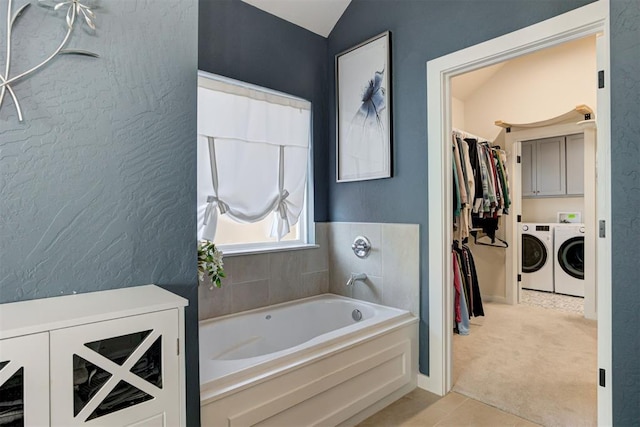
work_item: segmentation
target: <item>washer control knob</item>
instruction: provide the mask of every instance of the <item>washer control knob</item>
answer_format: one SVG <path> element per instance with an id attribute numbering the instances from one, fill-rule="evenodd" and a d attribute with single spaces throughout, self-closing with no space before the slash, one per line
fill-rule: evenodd
<path id="1" fill-rule="evenodd" d="M 522 228 L 523 231 L 528 231 L 529 227 L 527 225 L 523 225 Z"/>
<path id="2" fill-rule="evenodd" d="M 585 233 L 585 228 L 586 227 L 582 226 L 579 228 L 579 232 L 581 233 Z"/>

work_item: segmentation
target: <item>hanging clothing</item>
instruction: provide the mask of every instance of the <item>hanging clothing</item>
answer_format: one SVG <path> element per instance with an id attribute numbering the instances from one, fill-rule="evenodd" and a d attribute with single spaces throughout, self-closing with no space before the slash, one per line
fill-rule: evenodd
<path id="1" fill-rule="evenodd" d="M 469 314 L 468 312 L 464 288 L 462 285 L 462 281 L 460 273 L 460 269 L 458 259 L 458 254 L 454 251 L 452 252 L 453 268 L 453 277 L 455 293 L 454 302 L 455 323 L 457 332 L 461 335 L 468 335 L 470 330 L 469 323 Z"/>
<path id="2" fill-rule="evenodd" d="M 453 277 L 453 281 L 455 293 L 454 304 L 454 319 L 456 323 L 461 323 L 461 311 L 459 298 L 461 294 L 462 290 L 459 265 L 458 262 L 457 255 L 454 250 L 452 253 Z"/>
<path id="3" fill-rule="evenodd" d="M 477 274 L 472 254 L 469 248 L 465 245 L 460 245 L 458 241 L 454 241 L 452 249 L 452 257 L 454 297 L 454 322 L 455 326 L 454 331 L 462 335 L 468 335 L 470 330 L 469 322 L 470 316 L 484 316 L 484 313 Z"/>
<path id="4" fill-rule="evenodd" d="M 472 303 L 470 312 L 476 317 L 480 316 L 484 316 L 484 312 L 477 273 L 474 260 L 471 251 L 467 245 L 463 245 L 462 248 L 467 270 L 467 274 L 471 279 L 471 283 Z"/>
<path id="5" fill-rule="evenodd" d="M 455 162 L 453 162 L 454 171 L 453 174 L 454 190 L 453 205 L 454 211 L 453 209 L 454 214 L 454 225 L 457 221 L 455 219 L 459 217 L 461 211 L 462 205 L 460 192 L 459 188 L 458 177 L 455 170 Z"/>
<path id="6" fill-rule="evenodd" d="M 465 302 L 464 289 L 458 297 L 459 301 L 458 301 L 461 307 L 461 321 L 457 325 L 459 335 L 469 335 L 470 331 L 470 323 L 469 321 L 470 317 L 467 306 L 464 302 Z"/>
<path id="7" fill-rule="evenodd" d="M 468 158 L 468 146 L 463 142 L 454 134 L 452 139 L 453 155 L 453 160 L 452 164 L 454 173 L 454 196 L 460 198 L 459 209 L 454 210 L 454 239 L 461 240 L 468 238 L 472 220 L 471 216 L 472 204 L 474 198 L 475 184 Z"/>
<path id="8" fill-rule="evenodd" d="M 469 160 L 471 165 L 475 183 L 475 200 L 483 198 L 482 179 L 480 165 L 480 157 L 478 153 L 478 141 L 473 138 L 464 138 L 463 141 L 467 143 L 469 154 Z"/>
<path id="9" fill-rule="evenodd" d="M 494 242 L 499 225 L 499 218 L 503 215 L 508 214 L 511 203 L 506 162 L 506 152 L 498 148 L 494 148 L 486 141 L 479 140 L 460 131 L 454 131 L 452 137 L 453 161 L 452 159 L 454 191 L 454 239 L 464 241 L 472 228 L 481 228 Z"/>
<path id="10" fill-rule="evenodd" d="M 484 316 L 484 312 L 483 307 L 478 278 L 475 265 L 471 251 L 468 246 L 459 244 L 456 240 L 453 245 L 453 252 L 458 256 L 457 263 L 461 281 L 461 285 L 464 289 L 466 298 L 466 304 L 470 315 L 475 316 Z"/>
<path id="11" fill-rule="evenodd" d="M 454 131 L 452 138 L 452 162 L 454 243 L 452 250 L 452 257 L 454 297 L 454 315 L 455 331 L 463 336 L 470 333 L 469 320 L 471 316 L 484 316 L 484 311 L 477 272 L 474 259 L 469 247 L 458 242 L 465 242 L 473 228 L 480 228 L 494 240 L 500 217 L 508 212 L 510 202 L 508 180 L 506 169 L 506 153 L 498 148 L 494 148 L 486 141 L 482 141 L 458 131 Z"/>

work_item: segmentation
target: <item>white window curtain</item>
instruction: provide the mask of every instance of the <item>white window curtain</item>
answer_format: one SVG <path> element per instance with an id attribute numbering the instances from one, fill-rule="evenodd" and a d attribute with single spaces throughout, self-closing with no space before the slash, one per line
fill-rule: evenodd
<path id="1" fill-rule="evenodd" d="M 303 207 L 306 184 L 310 129 L 310 102 L 286 97 L 223 81 L 214 80 L 200 76 L 198 91 L 198 193 L 197 197 L 198 213 L 198 239 L 214 240 L 218 215 L 227 215 L 237 222 L 248 223 L 259 221 L 271 214 L 274 218 L 270 236 L 281 240 L 297 222 Z"/>

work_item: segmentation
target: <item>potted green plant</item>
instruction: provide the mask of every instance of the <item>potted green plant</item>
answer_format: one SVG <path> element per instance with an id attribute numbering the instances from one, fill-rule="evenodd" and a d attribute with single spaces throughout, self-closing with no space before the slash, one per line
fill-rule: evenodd
<path id="1" fill-rule="evenodd" d="M 201 240 L 198 244 L 198 276 L 200 284 L 204 283 L 205 275 L 210 278 L 210 289 L 213 289 L 214 286 L 220 288 L 221 286 L 221 279 L 225 277 L 223 259 L 223 253 L 219 250 L 218 250 L 213 242 L 206 240 Z"/>

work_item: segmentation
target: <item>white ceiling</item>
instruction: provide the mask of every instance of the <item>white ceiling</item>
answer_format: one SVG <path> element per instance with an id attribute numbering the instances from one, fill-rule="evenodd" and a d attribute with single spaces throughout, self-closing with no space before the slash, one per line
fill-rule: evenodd
<path id="1" fill-rule="evenodd" d="M 351 0 L 241 0 L 260 9 L 311 31 L 324 37 L 328 36 L 343 13 L 349 4 Z"/>

